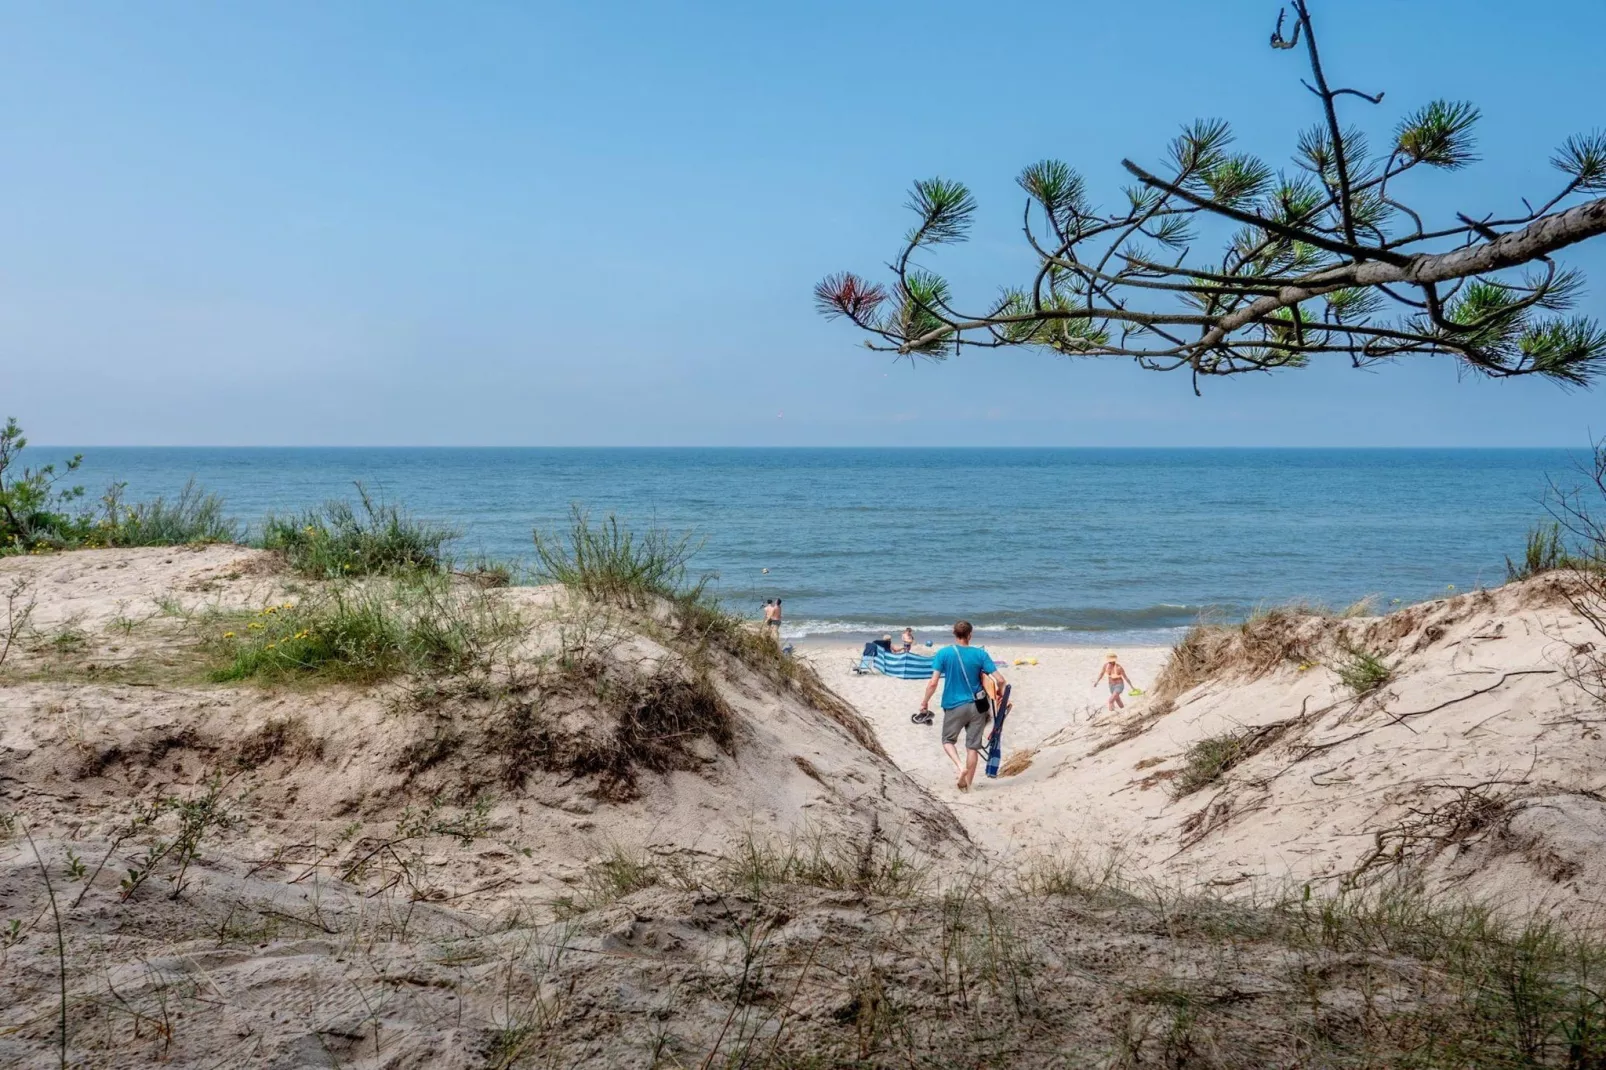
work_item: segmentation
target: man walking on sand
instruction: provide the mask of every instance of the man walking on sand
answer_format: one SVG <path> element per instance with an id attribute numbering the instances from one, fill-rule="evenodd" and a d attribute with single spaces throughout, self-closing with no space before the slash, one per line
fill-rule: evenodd
<path id="1" fill-rule="evenodd" d="M 987 652 L 970 646 L 973 629 L 969 621 L 959 620 L 953 626 L 955 644 L 940 649 L 934 656 L 934 671 L 926 687 L 920 710 L 929 713 L 929 705 L 941 679 L 943 688 L 942 745 L 958 773 L 957 788 L 967 791 L 974 777 L 983 746 L 983 737 L 991 721 L 991 714 L 982 712 L 976 701 L 977 693 L 983 693 L 983 677 L 991 677 L 996 688 L 1001 689 L 1006 682 Z M 961 732 L 965 737 L 966 756 L 962 763 L 958 753 L 958 742 Z"/>

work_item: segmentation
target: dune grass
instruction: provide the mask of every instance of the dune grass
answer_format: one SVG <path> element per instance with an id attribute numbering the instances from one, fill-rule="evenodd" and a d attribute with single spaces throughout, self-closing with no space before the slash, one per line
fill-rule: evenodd
<path id="1" fill-rule="evenodd" d="M 1187 751 L 1182 769 L 1168 786 L 1173 798 L 1180 798 L 1219 781 L 1226 772 L 1250 754 L 1249 740 L 1256 733 L 1252 728 L 1206 738 L 1195 742 Z"/>
<path id="2" fill-rule="evenodd" d="M 223 498 L 205 491 L 192 477 L 175 498 L 157 497 L 148 502 L 125 505 L 123 499 L 124 483 L 113 484 L 103 498 L 103 517 L 91 539 L 106 546 L 131 547 L 197 545 L 238 542 L 241 536 L 239 523 L 225 515 Z"/>
<path id="3" fill-rule="evenodd" d="M 691 602 L 699 601 L 709 579 L 706 575 L 688 587 L 686 581 L 688 561 L 702 545 L 689 533 L 675 535 L 654 526 L 640 535 L 623 526 L 613 513 L 594 525 L 586 511 L 578 505 L 572 507 L 568 530 L 558 533 L 533 532 L 538 574 L 546 581 L 557 583 L 597 600 L 615 602 L 640 608 L 659 598 Z"/>
<path id="4" fill-rule="evenodd" d="M 619 606 L 638 614 L 635 623 L 706 669 L 713 654 L 728 656 L 764 678 L 797 694 L 807 704 L 831 718 L 860 744 L 879 756 L 887 757 L 874 731 L 856 711 L 827 688 L 811 667 L 787 654 L 771 635 L 728 611 L 708 589 L 715 576 L 705 573 L 688 582 L 690 560 L 703 543 L 694 535 L 652 527 L 639 534 L 624 527 L 614 514 L 594 523 L 582 507 L 574 506 L 567 530 L 534 533 L 538 579 L 560 585 L 591 601 Z"/>
<path id="5" fill-rule="evenodd" d="M 1010 868 L 931 867 L 909 859 L 874 830 L 839 838 L 822 853 L 820 837 L 740 838 L 717 856 L 684 860 L 613 848 L 596 861 L 558 911 L 577 931 L 616 931 L 620 914 L 613 904 L 655 888 L 753 907 L 722 916 L 754 929 L 739 941 L 743 976 L 766 979 L 771 998 L 756 1001 L 756 1016 L 780 1016 L 800 991 L 840 1009 L 808 1026 L 808 1041 L 783 1052 L 742 1032 L 705 1053 L 710 1064 L 779 1067 L 803 1065 L 1063 1065 L 1058 1060 L 1019 1060 L 1019 1051 L 1064 1052 L 1072 1042 L 1091 1055 L 1086 1065 L 1257 1068 L 1264 1066 L 1595 1069 L 1606 1065 L 1606 948 L 1596 936 L 1567 929 L 1541 915 L 1515 918 L 1399 885 L 1327 895 L 1306 886 L 1241 900 L 1144 881 L 1110 860 L 1038 855 Z M 839 925 L 848 909 L 840 893 L 854 894 L 863 918 L 842 929 L 804 923 L 805 935 L 788 939 L 783 926 L 821 911 Z M 659 898 L 636 910 L 658 918 L 681 901 Z M 740 1008 L 744 989 L 724 987 L 719 1001 Z"/>
<path id="6" fill-rule="evenodd" d="M 358 503 L 335 499 L 318 508 L 287 516 L 270 515 L 263 526 L 263 547 L 283 554 L 291 567 L 307 577 L 322 579 L 441 571 L 444 563 L 443 548 L 460 534 L 455 529 L 416 519 L 400 506 L 376 501 L 363 485 L 357 484 Z"/>
<path id="7" fill-rule="evenodd" d="M 1524 553 L 1520 563 L 1506 557 L 1507 582 L 1521 581 L 1562 568 L 1574 567 L 1576 563 L 1568 552 L 1559 522 L 1539 523 L 1526 535 Z"/>
<path id="8" fill-rule="evenodd" d="M 1340 681 L 1357 698 L 1370 694 L 1388 683 L 1393 677 L 1393 670 L 1380 656 L 1359 648 L 1351 647 L 1346 649 L 1343 657 L 1332 666 Z"/>
<path id="9" fill-rule="evenodd" d="M 1163 703 L 1222 673 L 1235 672 L 1250 678 L 1260 677 L 1284 664 L 1301 662 L 1309 656 L 1302 625 L 1312 616 L 1325 616 L 1327 611 L 1302 603 L 1278 607 L 1258 607 L 1250 617 L 1238 625 L 1207 622 L 1197 624 L 1175 645 L 1153 688 L 1153 703 Z"/>
<path id="10" fill-rule="evenodd" d="M 209 649 L 217 663 L 210 677 L 216 681 L 319 677 L 370 682 L 397 674 L 453 675 L 484 664 L 498 646 L 518 634 L 524 625 L 515 611 L 475 587 L 456 588 L 444 577 L 416 575 L 387 582 L 336 585 L 305 596 L 301 600 L 266 607 L 251 616 L 218 616 L 206 622 Z"/>

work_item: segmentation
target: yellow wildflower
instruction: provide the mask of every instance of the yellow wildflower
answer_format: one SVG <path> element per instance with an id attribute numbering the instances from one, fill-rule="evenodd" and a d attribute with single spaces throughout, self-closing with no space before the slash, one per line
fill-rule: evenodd
<path id="1" fill-rule="evenodd" d="M 223 638 L 228 639 L 232 639 L 236 638 L 236 633 L 232 631 L 228 631 L 223 634 Z"/>

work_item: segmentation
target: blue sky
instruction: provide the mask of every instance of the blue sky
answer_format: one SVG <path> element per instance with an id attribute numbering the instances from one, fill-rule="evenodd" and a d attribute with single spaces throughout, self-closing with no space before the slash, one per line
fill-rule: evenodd
<path id="1" fill-rule="evenodd" d="M 1264 47 L 1277 7 L 1263 0 L 1150 0 L 1144 4 L 887 2 L 847 4 L 0 3 L 0 410 L 20 417 L 36 442 L 92 444 L 1325 445 L 1577 445 L 1606 430 L 1604 395 L 1537 383 L 1464 381 L 1445 360 L 1359 373 L 1339 366 L 1209 384 L 1200 400 L 1183 377 L 1025 352 L 980 353 L 942 366 L 895 364 L 812 311 L 810 287 L 840 267 L 874 273 L 896 250 L 910 180 L 937 175 L 968 181 L 983 204 L 974 241 L 935 260 L 963 292 L 984 296 L 1025 271 L 1014 176 L 1025 163 L 1056 155 L 1082 170 L 1101 199 L 1117 198 L 1122 155 L 1155 162 L 1180 122 L 1207 115 L 1233 120 L 1242 146 L 1285 162 L 1295 133 L 1318 118 L 1297 55 Z M 1482 164 L 1417 186 L 1415 203 L 1439 212 L 1506 210 L 1555 186 L 1546 158 L 1565 136 L 1606 124 L 1605 3 L 1583 0 L 1522 5 L 1486 0 L 1316 0 L 1318 27 L 1334 82 L 1388 92 L 1382 107 L 1351 106 L 1349 116 L 1383 138 L 1402 112 L 1441 95 L 1481 106 Z M 1592 276 L 1585 311 L 1606 313 L 1606 241 L 1567 258 Z"/>

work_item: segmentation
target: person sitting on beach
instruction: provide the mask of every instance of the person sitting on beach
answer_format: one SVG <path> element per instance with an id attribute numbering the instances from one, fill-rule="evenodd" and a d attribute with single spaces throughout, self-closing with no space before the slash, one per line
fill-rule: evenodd
<path id="1" fill-rule="evenodd" d="M 885 634 L 874 642 L 877 647 L 888 653 L 894 652 L 891 634 Z"/>
<path id="2" fill-rule="evenodd" d="M 944 751 L 953 763 L 958 774 L 957 787 L 962 791 L 967 791 L 974 777 L 983 744 L 983 737 L 992 720 L 990 713 L 981 712 L 975 697 L 984 690 L 984 678 L 990 677 L 995 688 L 1001 689 L 1005 682 L 987 651 L 969 646 L 974 627 L 968 621 L 960 620 L 953 625 L 955 644 L 939 649 L 934 656 L 934 671 L 926 687 L 920 709 L 923 714 L 929 712 L 929 704 L 941 680 L 943 689 L 942 698 L 943 717 L 941 738 Z M 956 746 L 962 731 L 965 737 L 966 756 L 962 763 Z"/>
<path id="3" fill-rule="evenodd" d="M 901 634 L 901 643 L 900 652 L 905 653 L 909 653 L 913 650 L 915 639 L 912 627 L 906 627 Z"/>
<path id="4" fill-rule="evenodd" d="M 1112 711 L 1118 708 L 1125 708 L 1121 696 L 1131 680 L 1119 662 L 1117 653 L 1111 652 L 1106 655 L 1105 662 L 1092 685 L 1096 686 L 1102 680 L 1108 679 L 1110 694 L 1106 709 Z"/>

